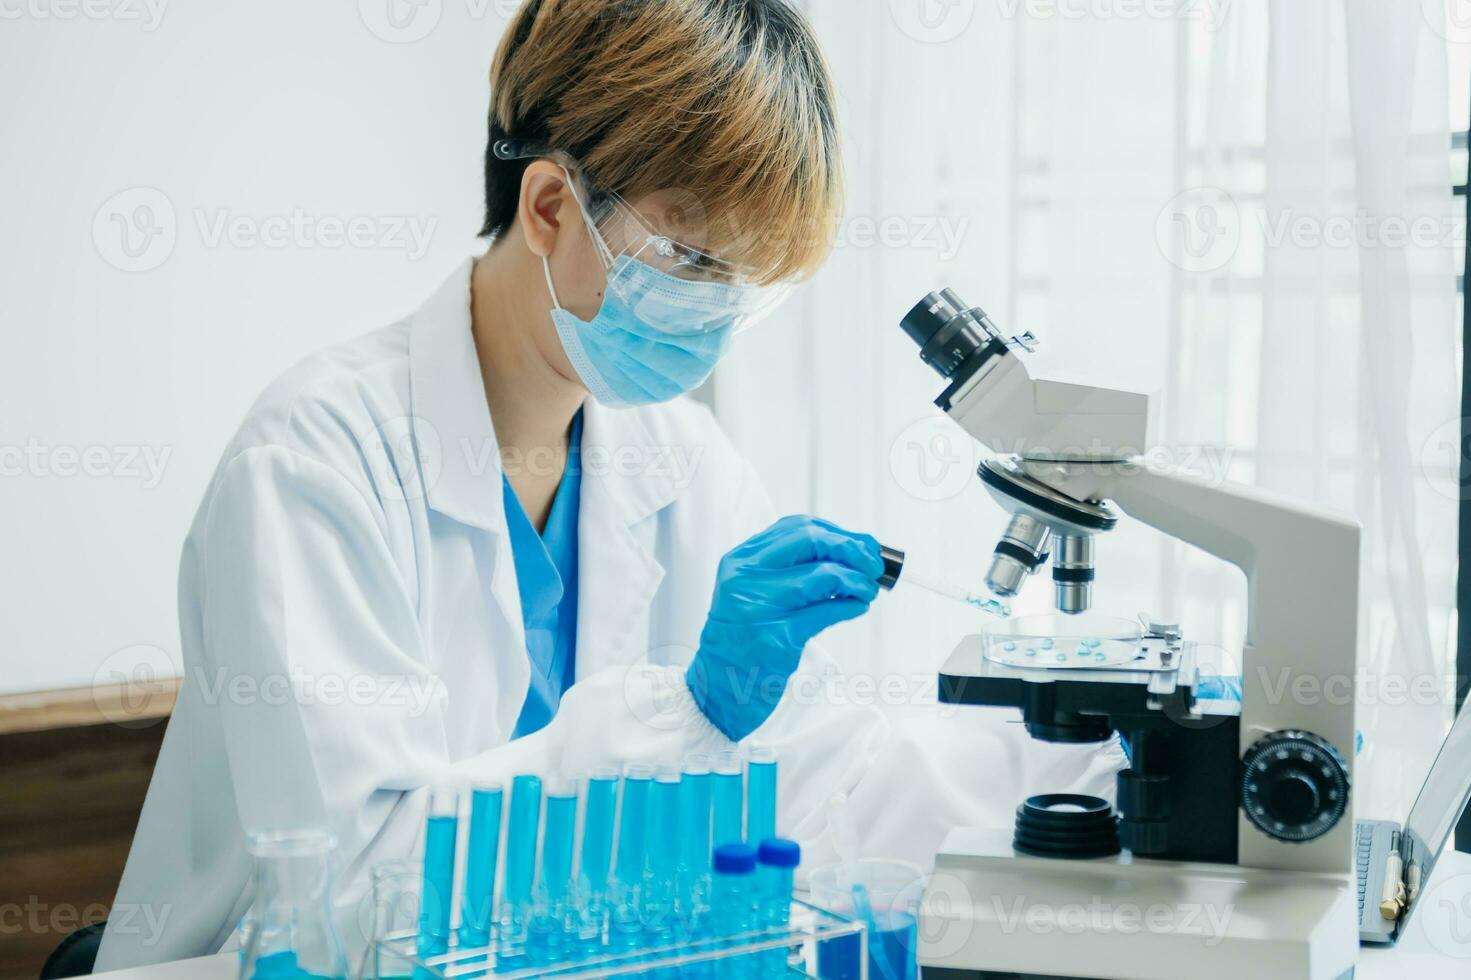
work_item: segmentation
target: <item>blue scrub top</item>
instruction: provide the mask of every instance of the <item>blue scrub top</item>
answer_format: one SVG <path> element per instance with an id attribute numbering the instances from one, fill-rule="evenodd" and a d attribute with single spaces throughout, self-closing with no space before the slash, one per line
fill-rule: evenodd
<path id="1" fill-rule="evenodd" d="M 529 694 L 512 735 L 517 738 L 534 733 L 547 725 L 556 712 L 564 692 L 574 682 L 577 611 L 577 570 L 582 414 L 580 410 L 573 421 L 567 467 L 557 490 L 544 531 L 539 536 L 507 480 L 503 484 L 504 505 L 522 607 L 527 649 L 531 668 Z"/>

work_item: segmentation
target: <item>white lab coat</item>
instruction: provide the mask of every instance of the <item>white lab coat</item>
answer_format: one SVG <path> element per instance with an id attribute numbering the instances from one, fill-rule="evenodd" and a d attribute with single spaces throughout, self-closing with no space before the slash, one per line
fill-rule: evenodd
<path id="1" fill-rule="evenodd" d="M 709 607 L 718 559 L 773 518 L 752 468 L 734 451 L 706 409 L 688 401 L 622 412 L 588 404 L 583 439 L 576 678 L 551 725 L 530 738 L 509 741 L 530 681 L 518 592 L 502 503 L 502 469 L 472 339 L 466 262 L 416 315 L 311 357 L 265 391 L 225 453 L 184 545 L 179 592 L 185 682 L 168 729 L 97 965 L 102 971 L 221 950 L 249 903 L 249 829 L 325 826 L 337 834 L 339 925 L 351 947 L 364 942 L 370 866 L 420 848 L 426 785 L 507 778 L 518 771 L 583 771 L 602 763 L 668 760 L 732 747 L 699 713 L 682 681 Z M 754 738 L 780 752 L 780 830 L 805 844 L 804 868 L 832 859 L 825 808 L 835 793 L 846 793 L 866 853 L 927 863 L 946 829 L 956 824 L 1006 825 L 1024 793 L 1072 789 L 1111 797 L 1119 746 L 1061 747 L 1029 742 L 1011 717 L 978 709 L 895 729 L 879 711 L 842 696 L 831 661 L 809 648 L 796 686 Z"/>

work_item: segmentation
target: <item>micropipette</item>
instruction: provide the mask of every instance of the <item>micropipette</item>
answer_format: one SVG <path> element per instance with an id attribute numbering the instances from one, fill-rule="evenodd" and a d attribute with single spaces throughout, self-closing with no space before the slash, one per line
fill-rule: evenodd
<path id="1" fill-rule="evenodd" d="M 909 566 L 905 552 L 886 546 L 880 546 L 885 568 L 883 576 L 879 580 L 879 585 L 886 590 L 892 590 L 900 581 L 993 615 L 1004 618 L 1011 615 L 1011 607 L 982 591 L 972 591 L 937 578 L 919 573 Z"/>

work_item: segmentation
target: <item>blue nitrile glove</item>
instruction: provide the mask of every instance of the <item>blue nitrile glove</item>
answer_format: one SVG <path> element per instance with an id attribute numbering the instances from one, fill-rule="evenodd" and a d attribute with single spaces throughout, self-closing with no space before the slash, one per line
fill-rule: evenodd
<path id="1" fill-rule="evenodd" d="M 690 691 L 704 715 L 731 740 L 739 741 L 759 727 L 773 711 L 809 640 L 830 626 L 863 615 L 877 595 L 884 568 L 878 541 L 811 517 L 795 516 L 783 519 L 730 552 L 720 562 L 712 604 L 696 656 L 687 673 Z"/>

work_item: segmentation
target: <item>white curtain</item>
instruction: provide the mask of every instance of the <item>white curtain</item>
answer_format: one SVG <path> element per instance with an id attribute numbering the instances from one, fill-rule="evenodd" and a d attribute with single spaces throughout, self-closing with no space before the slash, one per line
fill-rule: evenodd
<path id="1" fill-rule="evenodd" d="M 1353 514 L 1365 525 L 1360 712 L 1362 805 L 1379 817 L 1401 816 L 1451 713 L 1459 415 L 1457 245 L 1464 237 L 1453 198 L 1443 0 L 1157 0 L 807 0 L 839 78 L 851 195 L 834 260 L 773 323 L 746 337 L 716 379 L 714 403 L 726 427 L 763 472 L 779 505 L 868 529 L 932 567 L 978 583 L 1005 517 L 973 480 L 978 451 L 929 405 L 941 388 L 896 323 L 928 290 L 950 285 L 1013 331 L 1034 330 L 1043 341 L 1033 368 L 1044 375 L 1157 393 L 1163 407 L 1163 452 L 1180 464 Z M 1191 637 L 1235 650 L 1243 638 L 1245 589 L 1239 573 L 1135 524 L 1099 540 L 1097 606 L 1121 613 L 1172 610 Z M 828 641 L 853 670 L 906 681 L 876 699 L 899 710 L 934 696 L 923 685 L 980 614 L 902 587 Z M 1035 581 L 1018 608 L 1046 608 L 1051 585 Z"/>

